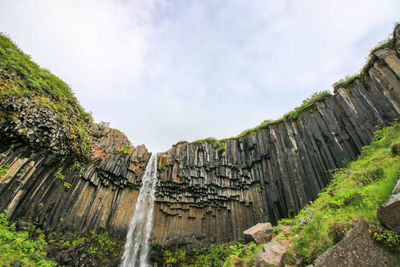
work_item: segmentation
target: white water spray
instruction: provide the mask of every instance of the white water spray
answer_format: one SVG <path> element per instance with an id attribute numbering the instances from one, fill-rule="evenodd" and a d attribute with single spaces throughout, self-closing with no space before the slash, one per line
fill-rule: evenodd
<path id="1" fill-rule="evenodd" d="M 129 226 L 125 248 L 120 267 L 145 267 L 149 266 L 148 262 L 149 240 L 152 228 L 154 203 L 155 197 L 155 187 L 157 179 L 157 155 L 153 153 L 145 169 L 145 173 L 142 179 L 142 185 L 140 189 L 134 213 Z"/>

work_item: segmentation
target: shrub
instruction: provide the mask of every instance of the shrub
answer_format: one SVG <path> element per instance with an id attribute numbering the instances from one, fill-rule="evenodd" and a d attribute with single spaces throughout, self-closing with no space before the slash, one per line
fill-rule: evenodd
<path id="1" fill-rule="evenodd" d="M 45 267 L 50 266 L 56 266 L 57 264 L 52 261 L 46 260 L 46 255 L 44 248 L 48 245 L 46 241 L 43 232 L 39 229 L 34 229 L 36 236 L 33 240 L 27 231 L 16 231 L 14 225 L 9 226 L 6 212 L 2 212 L 0 215 L 0 263 L 10 266 L 16 260 L 20 261 L 23 265 L 30 266 L 41 266 Z"/>

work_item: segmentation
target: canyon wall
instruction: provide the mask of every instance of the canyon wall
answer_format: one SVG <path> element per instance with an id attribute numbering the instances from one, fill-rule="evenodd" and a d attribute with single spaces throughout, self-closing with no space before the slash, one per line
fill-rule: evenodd
<path id="1" fill-rule="evenodd" d="M 155 243 L 170 244 L 196 244 L 221 242 L 242 236 L 242 231 L 256 223 L 268 221 L 273 223 L 282 218 L 294 215 L 308 203 L 316 198 L 318 193 L 328 184 L 332 177 L 330 170 L 342 167 L 348 162 L 356 159 L 364 145 L 368 145 L 372 141 L 376 127 L 384 127 L 400 117 L 400 71 L 399 26 L 394 32 L 394 39 L 372 53 L 371 58 L 359 76 L 337 85 L 333 96 L 323 98 L 301 112 L 294 118 L 289 118 L 254 129 L 241 136 L 222 140 L 205 139 L 191 143 L 181 142 L 175 145 L 168 151 L 159 155 L 159 182 L 157 190 L 157 204 L 155 212 L 155 223 L 152 236 Z"/>
<path id="2" fill-rule="evenodd" d="M 371 142 L 376 126 L 384 126 L 399 118 L 400 110 L 400 28 L 396 27 L 393 40 L 375 51 L 359 76 L 336 87 L 334 95 L 320 100 L 298 113 L 295 117 L 264 125 L 237 137 L 217 141 L 208 139 L 192 143 L 182 142 L 175 145 L 168 151 L 158 155 L 158 178 L 152 242 L 156 244 L 185 245 L 200 245 L 231 240 L 242 236 L 242 231 L 258 222 L 275 222 L 281 218 L 295 214 L 310 201 L 315 199 L 318 193 L 332 178 L 330 170 L 342 167 L 348 162 L 355 159 L 363 146 Z M 74 231 L 84 232 L 105 230 L 124 238 L 133 213 L 144 170 L 151 155 L 144 146 L 133 147 L 123 134 L 110 128 L 75 118 L 79 113 L 75 107 L 66 111 L 66 116 L 56 112 L 48 102 L 61 98 L 50 95 L 47 99 L 39 90 L 32 100 L 19 94 L 12 95 L 13 86 L 20 86 L 25 79 L 20 72 L 0 68 L 0 210 L 6 209 L 11 222 L 18 219 L 35 220 L 48 232 L 55 231 L 61 232 Z M 79 121 L 83 126 L 77 129 L 71 121 Z"/>

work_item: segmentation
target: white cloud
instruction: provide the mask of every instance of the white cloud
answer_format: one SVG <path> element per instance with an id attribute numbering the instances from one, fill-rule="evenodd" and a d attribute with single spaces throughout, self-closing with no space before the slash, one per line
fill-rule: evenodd
<path id="1" fill-rule="evenodd" d="M 369 50 L 379 41 L 385 39 L 391 31 L 400 11 L 400 2 L 394 0 L 320 1 L 315 0 L 288 1 L 172 1 L 152 0 L 145 1 L 89 0 L 85 1 L 71 0 L 24 0 L 20 1 L 4 0 L 0 3 L 0 30 L 9 34 L 25 52 L 31 55 L 36 62 L 49 69 L 72 86 L 83 106 L 94 113 L 96 119 L 110 121 L 112 126 L 120 129 L 128 135 L 134 144 L 144 143 L 153 151 L 164 151 L 180 139 L 193 140 L 210 136 L 222 138 L 235 135 L 269 118 L 275 118 L 287 112 L 313 92 L 329 89 L 332 83 L 345 76 L 359 71 Z"/>

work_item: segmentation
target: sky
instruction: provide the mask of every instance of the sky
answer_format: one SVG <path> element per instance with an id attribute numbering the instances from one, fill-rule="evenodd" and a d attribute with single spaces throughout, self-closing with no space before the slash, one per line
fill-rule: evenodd
<path id="1" fill-rule="evenodd" d="M 134 146 L 144 144 L 152 152 L 166 151 L 174 144 L 182 140 L 192 141 L 208 137 L 223 138 L 235 136 L 267 119 L 277 119 L 297 106 L 314 92 L 326 90 L 332 91 L 332 84 L 346 76 L 358 73 L 366 61 L 369 51 L 380 42 L 389 37 L 396 22 L 400 21 L 400 0 L 283 0 L 279 1 L 273 0 L 200 0 L 196 1 L 150 0 L 0 0 L 0 31 L 6 34 L 39 65 L 49 70 L 69 84 L 85 110 L 92 112 L 95 122 L 106 121 L 112 127 L 124 131 Z"/>

